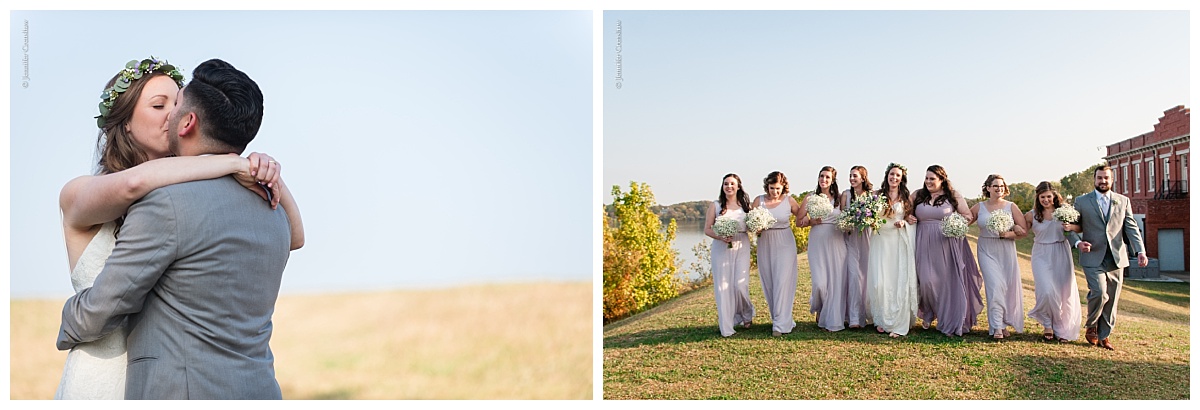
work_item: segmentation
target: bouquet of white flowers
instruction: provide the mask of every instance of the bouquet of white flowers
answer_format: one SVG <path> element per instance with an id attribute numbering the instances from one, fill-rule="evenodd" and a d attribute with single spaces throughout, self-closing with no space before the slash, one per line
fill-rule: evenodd
<path id="1" fill-rule="evenodd" d="M 1080 215 L 1078 211 L 1070 204 L 1065 204 L 1053 211 L 1052 216 L 1057 220 L 1064 223 L 1074 223 L 1078 222 Z"/>
<path id="2" fill-rule="evenodd" d="M 955 238 L 961 238 L 965 236 L 968 226 L 966 218 L 956 212 L 942 219 L 941 224 L 943 236 Z"/>
<path id="3" fill-rule="evenodd" d="M 1003 209 L 997 209 L 997 210 L 990 212 L 986 227 L 993 232 L 999 235 L 1012 229 L 1014 225 L 1013 217 Z"/>
<path id="4" fill-rule="evenodd" d="M 836 225 L 838 229 L 842 231 L 847 233 L 852 232 L 855 228 L 855 223 L 853 219 L 854 215 L 847 212 L 843 212 L 837 217 L 836 221 Z"/>
<path id="5" fill-rule="evenodd" d="M 842 217 L 847 218 L 852 228 L 856 228 L 861 232 L 868 230 L 877 230 L 887 221 L 882 215 L 887 206 L 887 200 L 883 196 L 863 193 L 851 201 L 846 207 L 839 218 L 839 229 Z"/>
<path id="6" fill-rule="evenodd" d="M 733 237 L 737 233 L 738 225 L 738 221 L 732 217 L 727 215 L 723 215 L 716 218 L 712 227 L 712 230 L 719 236 L 729 238 Z M 732 243 L 728 242 L 727 247 L 732 249 Z"/>
<path id="7" fill-rule="evenodd" d="M 769 210 L 764 207 L 760 206 L 747 213 L 745 221 L 751 242 L 756 244 L 756 239 L 759 234 L 770 227 L 777 222 Z"/>
<path id="8" fill-rule="evenodd" d="M 747 213 L 746 219 L 747 231 L 756 235 L 769 228 L 777 222 L 769 210 L 764 207 L 760 206 Z"/>
<path id="9" fill-rule="evenodd" d="M 815 195 L 809 195 L 807 201 L 806 210 L 810 218 L 822 218 L 829 215 L 834 209 L 831 200 L 823 194 L 819 194 Z"/>

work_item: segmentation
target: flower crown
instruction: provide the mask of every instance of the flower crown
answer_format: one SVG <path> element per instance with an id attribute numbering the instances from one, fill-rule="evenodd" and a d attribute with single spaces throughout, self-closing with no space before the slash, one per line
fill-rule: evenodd
<path id="1" fill-rule="evenodd" d="M 903 172 L 907 173 L 907 169 L 905 166 L 895 163 L 889 163 L 888 167 L 887 168 L 889 169 L 894 167 L 896 168 L 900 168 Z"/>
<path id="2" fill-rule="evenodd" d="M 152 56 L 148 59 L 129 61 L 112 86 L 103 91 L 99 108 L 100 115 L 96 116 L 98 128 L 103 128 L 106 118 L 119 95 L 126 91 L 132 82 L 154 72 L 161 72 L 172 78 L 179 87 L 183 87 L 183 77 L 179 70 L 164 60 L 159 60 Z"/>

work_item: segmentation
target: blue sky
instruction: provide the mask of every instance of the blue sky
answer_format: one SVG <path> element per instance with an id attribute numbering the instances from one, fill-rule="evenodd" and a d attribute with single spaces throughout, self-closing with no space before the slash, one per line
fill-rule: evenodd
<path id="1" fill-rule="evenodd" d="M 133 11 L 12 11 L 9 18 L 10 210 L 10 296 L 15 297 L 67 296 L 72 294 L 57 202 L 59 189 L 71 178 L 93 171 L 96 105 L 104 83 L 128 61 L 155 55 L 183 68 L 185 79 L 196 64 L 213 57 L 226 60 L 253 77 L 264 91 L 266 112 L 262 129 L 247 151 L 267 152 L 283 163 L 283 174 L 302 210 L 307 236 L 306 246 L 290 255 L 282 292 L 438 287 L 472 283 L 541 280 L 591 281 L 592 175 L 592 17 L 589 11 L 264 11 L 137 12 Z M 118 41 L 105 41 L 105 25 L 141 20 L 146 33 L 130 33 Z M 21 84 L 26 55 L 29 63 L 28 89 Z M 22 29 L 28 21 L 29 49 L 24 51 Z M 188 33 L 199 27 L 219 28 L 197 35 Z"/>
<path id="2" fill-rule="evenodd" d="M 610 204 L 613 184 L 626 190 L 631 180 L 649 183 L 660 204 L 716 199 L 723 174 L 738 173 L 751 196 L 762 194 L 761 179 L 772 170 L 784 171 L 795 193 L 815 188 L 818 169 L 827 164 L 839 169 L 838 182 L 844 189 L 851 165 L 866 165 L 872 183 L 878 184 L 888 163 L 899 162 L 910 168 L 909 188 L 917 189 L 928 164 L 943 164 L 956 188 L 974 197 L 988 174 L 1000 173 L 1011 183 L 1053 180 L 1101 161 L 1102 147 L 1150 131 L 1165 111 L 1177 105 L 1190 106 L 1189 12 L 1185 11 L 609 11 L 604 13 L 604 120 L 603 201 Z M 616 88 L 616 21 L 621 21 L 621 88 Z"/>

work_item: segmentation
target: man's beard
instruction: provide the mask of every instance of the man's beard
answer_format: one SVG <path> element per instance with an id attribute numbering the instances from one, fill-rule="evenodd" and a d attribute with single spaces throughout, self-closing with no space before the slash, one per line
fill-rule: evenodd
<path id="1" fill-rule="evenodd" d="M 1100 192 L 1101 193 L 1107 193 L 1110 189 L 1110 185 L 1108 184 L 1096 184 L 1095 187 L 1096 191 Z"/>

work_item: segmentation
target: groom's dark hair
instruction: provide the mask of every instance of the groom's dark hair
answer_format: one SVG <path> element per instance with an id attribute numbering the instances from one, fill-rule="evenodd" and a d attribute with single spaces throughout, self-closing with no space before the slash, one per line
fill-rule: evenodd
<path id="1" fill-rule="evenodd" d="M 1112 171 L 1111 167 L 1107 165 L 1103 165 L 1098 167 L 1093 171 L 1093 177 L 1100 171 Z"/>
<path id="2" fill-rule="evenodd" d="M 263 116 L 263 95 L 257 84 L 244 73 L 238 70 L 228 63 L 219 59 L 210 59 L 197 66 L 192 73 L 192 79 L 183 90 L 185 103 L 188 109 L 197 113 L 202 120 L 200 124 L 201 132 L 213 142 L 225 145 L 232 152 L 241 153 L 254 138 L 260 128 Z"/>

